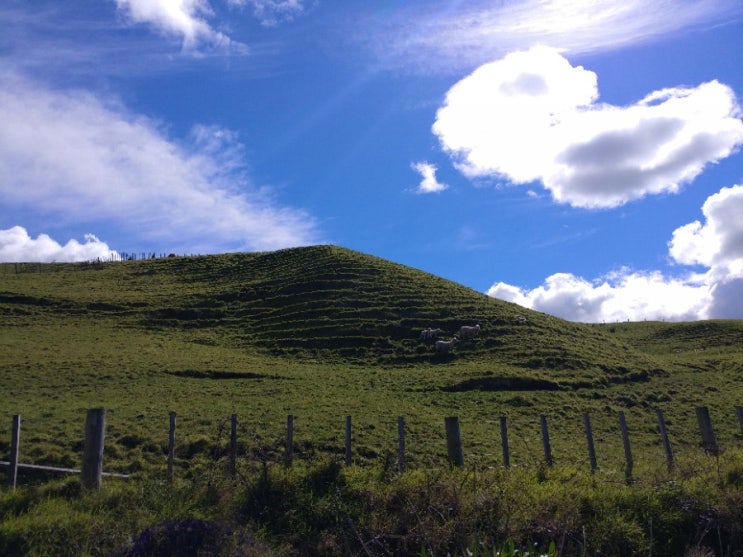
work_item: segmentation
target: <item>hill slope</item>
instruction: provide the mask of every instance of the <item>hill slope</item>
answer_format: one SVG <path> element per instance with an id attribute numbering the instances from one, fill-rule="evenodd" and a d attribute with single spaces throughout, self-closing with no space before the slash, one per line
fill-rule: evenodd
<path id="1" fill-rule="evenodd" d="M 398 540 L 394 517 L 434 533 L 462 531 L 481 523 L 483 532 L 515 533 L 514 520 L 523 522 L 524 539 L 573 539 L 577 552 L 608 539 L 607 554 L 643 551 L 668 532 L 678 543 L 666 553 L 682 554 L 686 544 L 701 544 L 700 529 L 714 533 L 712 544 L 739 532 L 740 484 L 740 426 L 733 410 L 743 394 L 743 321 L 582 325 L 527 310 L 405 266 L 337 247 L 320 246 L 272 252 L 87 264 L 0 264 L 0 421 L 10 425 L 12 416 L 23 414 L 22 462 L 78 469 L 86 409 L 106 408 L 105 471 L 133 474 L 125 488 L 107 477 L 103 491 L 80 498 L 76 478 L 24 489 L 6 500 L 0 546 L 54 554 L 62 547 L 109 547 L 134 539 L 134 524 L 194 515 L 250 525 L 282 538 L 290 530 L 318 534 L 317 548 L 348 548 L 362 537 L 348 522 L 380 528 L 361 532 L 367 539 Z M 422 327 L 440 327 L 451 337 L 462 323 L 481 324 L 480 338 L 462 343 L 452 355 L 438 355 L 418 336 Z M 450 416 L 460 417 L 466 466 L 451 475 L 443 427 Z M 721 456 L 709 460 L 698 445 L 696 407 L 710 408 Z M 657 429 L 657 410 L 663 410 L 678 472 L 668 472 Z M 625 412 L 635 460 L 631 487 L 624 443 L 616 423 L 618 411 Z M 178 415 L 173 484 L 164 482 L 171 424 Z M 590 472 L 585 450 L 585 419 L 590 415 L 599 468 Z M 400 418 L 404 419 L 406 469 L 414 473 L 395 475 Z M 237 434 L 237 477 L 228 479 L 228 431 Z M 292 416 L 294 468 L 285 468 L 288 417 Z M 551 468 L 544 466 L 542 427 L 549 420 Z M 22 469 L 21 484 L 53 479 L 51 474 Z M 49 526 L 86 536 L 49 537 Z M 0 435 L 0 455 L 10 454 L 10 434 Z M 654 508 L 649 539 L 640 537 Z M 499 448 L 510 437 L 508 465 Z M 339 464 L 350 455 L 355 466 L 344 470 Z M 414 553 L 425 544 L 417 540 L 409 546 Z M 628 532 L 637 543 L 628 550 Z"/>
<path id="2" fill-rule="evenodd" d="M 67 317 L 94 323 L 98 320 L 114 320 L 118 327 L 180 335 L 194 342 L 216 343 L 233 349 L 276 357 L 371 366 L 406 367 L 426 364 L 454 364 L 482 372 L 491 371 L 514 382 L 528 377 L 537 387 L 584 386 L 645 379 L 664 372 L 652 356 L 635 349 L 603 327 L 572 323 L 491 298 L 456 283 L 389 261 L 335 246 L 314 246 L 263 253 L 244 253 L 93 264 L 27 265 L 4 265 L 0 275 L 0 315 L 17 323 L 47 321 L 62 324 Z M 440 355 L 418 337 L 421 330 L 429 326 L 444 329 L 443 338 L 453 337 L 461 325 L 479 323 L 483 329 L 478 339 L 461 342 L 453 354 Z M 484 378 L 481 387 L 488 388 L 489 379 Z"/>

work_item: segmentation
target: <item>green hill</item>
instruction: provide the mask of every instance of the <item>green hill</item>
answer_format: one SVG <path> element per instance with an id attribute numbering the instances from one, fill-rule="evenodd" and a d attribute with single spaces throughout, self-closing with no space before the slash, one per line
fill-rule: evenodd
<path id="1" fill-rule="evenodd" d="M 373 540 L 388 540 L 378 554 L 452 553 L 471 547 L 477 552 L 513 540 L 531 549 L 558 541 L 563 555 L 586 555 L 586 539 L 596 553 L 682 555 L 688 547 L 729 543 L 726 556 L 740 539 L 741 431 L 733 407 L 743 403 L 743 322 L 576 324 L 501 301 L 430 274 L 341 247 L 317 246 L 278 251 L 79 264 L 0 264 L 0 421 L 0 455 L 9 454 L 11 414 L 22 414 L 21 462 L 69 468 L 80 467 L 85 409 L 106 408 L 105 470 L 133 475 L 125 484 L 106 478 L 101 494 L 81 493 L 78 481 L 23 469 L 20 490 L 0 492 L 0 554 L 110 554 L 116 547 L 128 547 L 139 531 L 151 532 L 190 517 L 207 517 L 219 525 L 232 525 L 271 544 L 317 555 L 372 554 Z M 462 341 L 451 354 L 437 354 L 432 344 L 419 339 L 422 328 L 438 327 L 451 339 L 463 324 L 481 324 L 480 337 Z M 460 417 L 466 468 L 448 473 L 444 417 Z M 721 452 L 715 460 L 700 449 L 695 407 L 708 406 Z M 177 414 L 174 485 L 164 483 L 170 411 Z M 678 470 L 669 473 L 658 433 L 656 410 L 663 410 Z M 626 454 L 616 418 L 625 412 L 634 458 L 633 482 L 628 486 Z M 226 467 L 231 414 L 236 416 L 237 481 L 230 478 Z M 590 413 L 599 469 L 588 469 L 584 418 Z M 398 417 L 404 417 L 406 475 L 396 475 Z M 352 467 L 343 469 L 345 417 L 353 417 Z M 554 468 L 545 468 L 540 418 L 548 419 Z M 292 470 L 284 467 L 288 415 L 294 423 Z M 507 419 L 510 467 L 506 472 L 499 437 Z M 184 521 L 187 533 L 202 522 Z"/>
<path id="2" fill-rule="evenodd" d="M 264 253 L 242 253 L 197 257 L 181 257 L 98 264 L 20 266 L 6 265 L 0 273 L 0 316 L 18 321 L 57 323 L 66 317 L 78 323 L 115 322 L 117 328 L 161 333 L 275 357 L 354 365 L 399 367 L 454 363 L 488 371 L 510 370 L 510 374 L 535 378 L 537 386 L 593 385 L 642 379 L 664 372 L 655 360 L 600 327 L 572 323 L 488 297 L 463 286 L 411 268 L 335 246 L 315 246 Z M 480 338 L 461 342 L 451 354 L 436 354 L 432 344 L 421 341 L 419 332 L 428 326 L 444 329 L 441 338 L 452 338 L 461 325 L 481 324 Z"/>
<path id="3" fill-rule="evenodd" d="M 674 442 L 696 446 L 694 405 L 709 405 L 715 416 L 728 416 L 718 427 L 726 440 L 738 435 L 732 407 L 742 403 L 743 321 L 683 323 L 625 323 L 598 325 L 573 323 L 507 303 L 419 270 L 339 247 L 317 246 L 266 252 L 76 264 L 0 264 L 0 378 L 5 396 L 0 398 L 0 419 L 9 424 L 11 414 L 21 413 L 37 447 L 29 458 L 36 463 L 77 466 L 80 420 L 86 408 L 103 406 L 112 412 L 109 447 L 112 459 L 127 471 L 162 465 L 163 424 L 172 410 L 190 425 L 181 440 L 184 467 L 195 454 L 207 455 L 224 416 L 236 411 L 262 438 L 260 450 L 280 453 L 286 414 L 304 417 L 305 452 L 333 453 L 340 444 L 337 435 L 340 414 L 362 415 L 366 426 L 359 434 L 358 451 L 370 459 L 385 451 L 395 416 L 404 414 L 418 431 L 418 460 L 440 459 L 439 426 L 444 415 L 459 415 L 469 429 L 467 433 L 486 463 L 493 460 L 492 431 L 499 415 L 509 415 L 513 429 L 522 437 L 513 458 L 531 459 L 540 452 L 539 428 L 534 424 L 540 413 L 555 419 L 555 451 L 572 455 L 582 430 L 581 410 L 594 413 L 594 429 L 608 439 L 602 450 L 622 454 L 616 431 L 616 411 L 629 408 L 641 413 L 635 440 L 646 446 L 656 446 L 655 410 L 662 408 L 679 434 Z M 452 338 L 463 324 L 481 325 L 479 338 L 462 341 L 451 354 L 437 354 L 432 343 L 419 339 L 422 328 L 441 327 L 443 338 Z M 7 441 L 0 437 L 0 451 L 7 449 Z"/>

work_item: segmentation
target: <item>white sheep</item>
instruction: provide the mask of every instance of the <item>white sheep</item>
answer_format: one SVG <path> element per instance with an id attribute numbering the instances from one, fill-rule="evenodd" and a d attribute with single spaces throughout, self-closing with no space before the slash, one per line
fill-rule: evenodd
<path id="1" fill-rule="evenodd" d="M 481 328 L 479 324 L 472 326 L 461 326 L 459 332 L 462 339 L 476 338 L 479 335 Z"/>
<path id="2" fill-rule="evenodd" d="M 420 336 L 421 340 L 428 340 L 437 338 L 439 334 L 445 332 L 439 328 L 434 329 L 429 327 L 421 331 Z"/>
<path id="3" fill-rule="evenodd" d="M 436 352 L 444 353 L 448 353 L 454 348 L 459 341 L 459 338 L 454 337 L 448 341 L 440 340 L 436 341 L 435 348 Z"/>

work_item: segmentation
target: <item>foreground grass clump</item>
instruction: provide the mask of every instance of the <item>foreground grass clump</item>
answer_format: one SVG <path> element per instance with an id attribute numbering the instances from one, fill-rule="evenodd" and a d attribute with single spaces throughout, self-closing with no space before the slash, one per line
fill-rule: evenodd
<path id="1" fill-rule="evenodd" d="M 229 516 L 221 513 L 215 491 L 206 486 L 187 483 L 168 485 L 161 482 L 110 482 L 99 492 L 83 492 L 76 478 L 20 488 L 13 492 L 5 490 L 0 493 L 0 556 L 100 556 L 157 555 L 165 556 L 212 555 L 271 555 L 272 549 L 264 547 L 242 529 L 234 526 Z"/>
<path id="2" fill-rule="evenodd" d="M 628 484 L 611 475 L 581 471 L 567 467 L 548 469 L 490 469 L 420 470 L 399 474 L 385 468 L 345 468 L 333 460 L 290 468 L 268 465 L 238 474 L 238 480 L 226 479 L 216 468 L 204 474 L 201 481 L 176 482 L 172 485 L 154 481 L 107 482 L 100 492 L 82 492 L 74 479 L 0 491 L 0 554 L 11 557 L 17 555 L 278 555 L 495 555 L 614 555 L 678 556 L 688 554 L 733 555 L 736 548 L 743 547 L 743 451 L 729 451 L 720 457 L 682 463 L 673 474 L 659 470 L 655 476 Z"/>

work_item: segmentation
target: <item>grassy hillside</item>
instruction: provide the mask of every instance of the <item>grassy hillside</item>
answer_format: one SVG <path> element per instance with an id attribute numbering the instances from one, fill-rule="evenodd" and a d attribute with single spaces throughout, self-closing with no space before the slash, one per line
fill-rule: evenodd
<path id="1" fill-rule="evenodd" d="M 166 546 L 200 528 L 222 540 L 223 555 L 242 554 L 229 544 L 248 545 L 258 555 L 403 555 L 466 554 L 501 547 L 510 538 L 543 555 L 552 540 L 564 555 L 678 555 L 706 544 L 729 556 L 739 540 L 743 437 L 733 409 L 743 403 L 743 322 L 576 324 L 505 303 L 446 280 L 378 258 L 330 245 L 271 252 L 81 264 L 0 264 L 0 461 L 9 450 L 11 415 L 22 414 L 22 462 L 79 468 L 85 410 L 96 406 L 107 409 L 105 469 L 134 475 L 128 484 L 105 479 L 102 494 L 81 494 L 77 480 L 58 480 L 12 493 L 0 487 L 0 554 L 110 555 L 114 548 L 131 544 L 138 532 L 160 521 L 162 530 L 145 531 Z M 418 337 L 422 328 L 439 326 L 450 339 L 463 324 L 481 324 L 481 335 L 443 356 Z M 448 472 L 443 424 L 446 416 L 460 417 L 466 468 Z M 709 406 L 722 455 L 714 461 L 701 451 L 694 407 Z M 238 414 L 239 482 L 225 477 L 229 415 Z M 177 412 L 176 485 L 163 484 L 170 410 Z M 624 452 L 617 421 L 618 411 L 625 412 L 634 456 L 634 484 L 625 483 Z M 657 409 L 663 410 L 677 461 L 676 472 L 667 472 L 656 420 Z M 398 415 L 405 418 L 408 475 L 394 475 Z M 591 415 L 599 469 L 589 472 L 582 413 Z M 286 416 L 294 415 L 295 467 L 283 469 Z M 544 468 L 539 416 L 548 418 L 555 469 Z M 353 462 L 361 466 L 343 469 L 345 418 L 353 416 Z M 500 441 L 501 416 L 507 418 L 511 468 L 504 470 Z M 22 471 L 21 484 L 52 478 Z M 270 546 L 253 545 L 254 532 L 261 532 Z"/>
<path id="2" fill-rule="evenodd" d="M 72 465 L 76 459 L 77 424 L 86 407 L 103 406 L 112 411 L 111 452 L 133 471 L 161 461 L 162 428 L 169 410 L 178 411 L 189 424 L 183 456 L 197 454 L 212 441 L 224 416 L 239 411 L 255 435 L 267 434 L 258 444 L 280 450 L 282 424 L 287 413 L 300 415 L 308 453 L 337 448 L 340 416 L 353 413 L 367 424 L 357 434 L 360 455 L 374 458 L 383 452 L 396 415 L 405 414 L 419 431 L 421 460 L 442 456 L 437 434 L 444 414 L 462 415 L 476 455 L 497 460 L 490 431 L 501 415 L 509 415 L 515 433 L 522 437 L 514 458 L 530 458 L 539 453 L 537 415 L 542 412 L 561 420 L 552 427 L 566 435 L 566 451 L 581 434 L 580 410 L 594 411 L 598 431 L 613 431 L 618 409 L 641 409 L 645 444 L 658 443 L 652 432 L 655 408 L 665 408 L 680 429 L 694 431 L 693 404 L 707 404 L 729 414 L 740 401 L 743 324 L 734 321 L 685 324 L 652 323 L 593 325 L 572 323 L 498 300 L 421 271 L 339 247 L 317 246 L 262 253 L 245 253 L 90 264 L 5 264 L 0 267 L 0 376 L 7 396 L 0 401 L 0 417 L 8 423 L 13 412 L 28 416 L 27 429 L 39 426 L 37 459 Z M 447 339 L 462 325 L 476 323 L 483 327 L 479 338 L 462 342 L 453 353 L 442 355 L 418 337 L 422 328 L 439 326 Z M 735 434 L 735 422 L 728 418 L 721 432 L 729 437 Z M 606 443 L 606 451 L 617 453 L 621 448 L 617 440 Z M 685 433 L 678 443 L 693 443 L 693 435 Z"/>
<path id="3" fill-rule="evenodd" d="M 33 323 L 67 318 L 88 322 L 113 322 L 134 332 L 165 333 L 253 353 L 326 362 L 403 367 L 420 364 L 459 362 L 516 368 L 519 374 L 533 375 L 539 371 L 558 384 L 608 382 L 648 376 L 658 370 L 656 362 L 600 329 L 571 323 L 497 300 L 451 282 L 398 264 L 337 247 L 321 246 L 266 253 L 159 259 L 99 265 L 68 265 L 26 266 L 27 272 L 16 273 L 9 265 L 1 272 L 0 311 L 17 321 Z M 483 328 L 479 339 L 460 344 L 454 355 L 436 355 L 431 345 L 419 341 L 420 330 L 429 326 L 443 328 L 442 338 L 450 338 L 462 325 L 477 323 Z"/>

